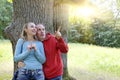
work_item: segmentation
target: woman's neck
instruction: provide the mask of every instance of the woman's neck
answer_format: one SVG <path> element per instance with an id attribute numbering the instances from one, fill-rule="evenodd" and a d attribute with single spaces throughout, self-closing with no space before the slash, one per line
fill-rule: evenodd
<path id="1" fill-rule="evenodd" d="M 27 39 L 29 41 L 34 41 L 36 40 L 32 37 L 34 36 L 28 36 Z"/>

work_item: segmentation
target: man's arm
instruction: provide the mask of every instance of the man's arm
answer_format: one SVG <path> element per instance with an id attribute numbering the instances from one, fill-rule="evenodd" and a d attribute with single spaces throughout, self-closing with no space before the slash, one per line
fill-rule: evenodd
<path id="1" fill-rule="evenodd" d="M 62 37 L 59 39 L 57 39 L 57 48 L 60 49 L 61 52 L 63 53 L 67 53 L 68 51 L 68 47 L 67 42 L 66 44 Z"/>
<path id="2" fill-rule="evenodd" d="M 60 32 L 61 27 L 59 27 L 57 31 L 55 33 L 55 37 L 57 40 L 57 48 L 60 49 L 61 52 L 63 53 L 67 53 L 68 51 L 68 47 L 67 43 L 64 42 L 66 41 L 64 41 Z"/>

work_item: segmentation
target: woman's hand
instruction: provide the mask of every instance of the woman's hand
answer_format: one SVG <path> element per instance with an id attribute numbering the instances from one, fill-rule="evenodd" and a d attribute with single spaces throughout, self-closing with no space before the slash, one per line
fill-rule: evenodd
<path id="1" fill-rule="evenodd" d="M 32 48 L 32 46 L 30 45 L 27 46 L 28 51 L 30 51 Z"/>
<path id="2" fill-rule="evenodd" d="M 31 44 L 27 46 L 29 52 L 32 48 L 33 49 L 36 51 L 36 44 L 31 43 Z"/>
<path id="3" fill-rule="evenodd" d="M 32 44 L 32 48 L 36 51 L 36 44 Z"/>

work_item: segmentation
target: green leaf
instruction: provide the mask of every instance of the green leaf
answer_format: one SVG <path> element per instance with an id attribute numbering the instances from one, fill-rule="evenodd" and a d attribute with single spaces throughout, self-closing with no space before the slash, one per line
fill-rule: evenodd
<path id="1" fill-rule="evenodd" d="M 6 0 L 10 3 L 14 2 L 11 0 L 10 0 Z"/>

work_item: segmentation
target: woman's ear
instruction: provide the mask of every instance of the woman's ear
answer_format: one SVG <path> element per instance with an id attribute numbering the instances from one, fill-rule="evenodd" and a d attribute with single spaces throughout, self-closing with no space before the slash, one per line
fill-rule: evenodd
<path id="1" fill-rule="evenodd" d="M 25 27 L 24 32 L 28 33 L 27 32 L 27 29 Z"/>

